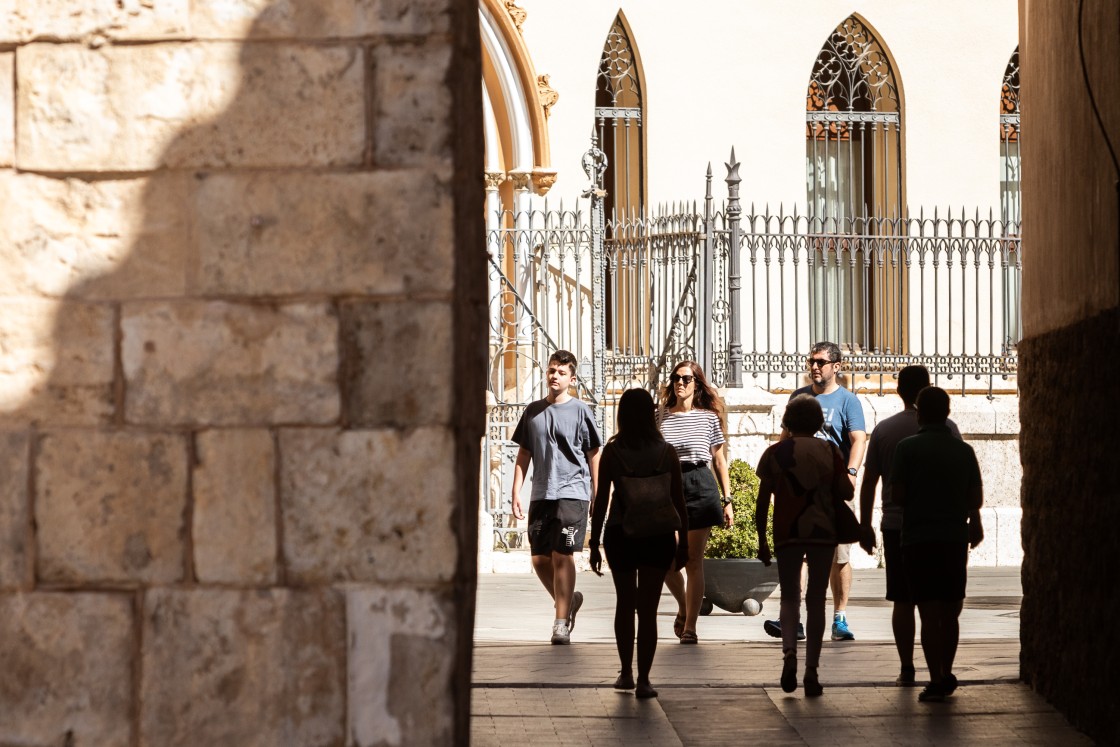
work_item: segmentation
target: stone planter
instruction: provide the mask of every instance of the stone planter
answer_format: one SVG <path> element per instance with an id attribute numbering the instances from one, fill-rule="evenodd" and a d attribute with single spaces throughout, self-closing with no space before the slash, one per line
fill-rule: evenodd
<path id="1" fill-rule="evenodd" d="M 742 612 L 747 615 L 758 615 L 763 603 L 777 587 L 778 577 L 776 562 L 767 567 L 756 559 L 704 559 L 705 596 L 700 612 L 703 616 L 711 613 L 713 605 L 731 612 Z"/>

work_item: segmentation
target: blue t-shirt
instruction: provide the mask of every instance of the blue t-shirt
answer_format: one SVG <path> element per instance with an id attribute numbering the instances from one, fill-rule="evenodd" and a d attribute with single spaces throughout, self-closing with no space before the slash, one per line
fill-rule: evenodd
<path id="1" fill-rule="evenodd" d="M 865 420 L 861 404 L 854 394 L 841 386 L 830 394 L 816 394 L 811 385 L 795 390 L 789 399 L 801 394 L 808 394 L 815 397 L 821 405 L 824 416 L 824 423 L 821 429 L 816 435 L 833 443 L 839 448 L 846 465 L 850 456 L 851 448 L 850 433 L 854 431 L 866 431 Z"/>

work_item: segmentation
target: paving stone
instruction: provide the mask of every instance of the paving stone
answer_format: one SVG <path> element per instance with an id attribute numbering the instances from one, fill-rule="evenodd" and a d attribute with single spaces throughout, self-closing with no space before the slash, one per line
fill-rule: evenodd
<path id="1" fill-rule="evenodd" d="M 364 65 L 359 47 L 214 42 L 111 46 L 94 49 L 77 45 L 31 44 L 17 50 L 18 92 L 17 123 L 19 167 L 44 171 L 140 171 L 160 168 L 259 167 L 354 165 L 361 163 L 366 138 Z M 197 85 L 197 70 L 207 70 L 207 85 Z"/>
<path id="2" fill-rule="evenodd" d="M 124 304 L 122 312 L 122 359 L 127 390 L 124 416 L 132 424 L 167 424 L 250 425 L 291 422 L 324 423 L 337 420 L 339 406 L 337 376 L 337 321 L 327 304 L 303 303 L 263 305 L 199 301 L 171 303 L 140 302 Z"/>
<path id="3" fill-rule="evenodd" d="M 194 498 L 192 535 L 196 576 L 201 583 L 270 584 L 276 581 L 277 543 L 275 469 L 275 458 L 271 433 L 263 430 L 218 430 L 199 433 L 196 438 L 197 461 L 192 476 Z"/>
<path id="4" fill-rule="evenodd" d="M 373 58 L 373 78 L 378 94 L 374 125 L 375 158 L 377 165 L 384 167 L 431 166 L 449 169 L 451 165 L 451 146 L 450 137 L 452 121 L 446 114 L 452 107 L 452 95 L 446 81 L 452 55 L 451 42 L 430 40 L 424 43 L 381 45 L 375 51 Z"/>
<path id="5" fill-rule="evenodd" d="M 271 38 L 330 39 L 387 34 L 424 34 L 445 32 L 449 25 L 444 3 L 431 0 L 412 2 L 408 0 L 320 0 L 316 2 L 301 2 L 297 0 L 211 0 L 204 3 L 194 3 L 191 12 L 191 29 L 196 38 L 211 39 Z"/>
<path id="6" fill-rule="evenodd" d="M 132 597 L 126 594 L 70 592 L 65 593 L 39 592 L 22 594 L 0 594 L 0 722 L 0 745 L 102 745 L 106 747 L 131 747 L 132 704 L 135 625 L 133 620 Z"/>
<path id="7" fill-rule="evenodd" d="M 357 747 L 401 743 L 402 738 L 418 744 L 446 744 L 452 741 L 454 724 L 451 710 L 432 709 L 431 704 L 450 700 L 456 652 L 454 605 L 449 597 L 438 593 L 406 589 L 359 589 L 347 593 L 347 619 L 349 634 L 349 731 Z M 396 672 L 408 672 L 407 676 L 385 676 Z"/>
<path id="8" fill-rule="evenodd" d="M 452 366 L 449 358 L 452 347 L 452 317 L 449 305 L 437 302 L 350 302 L 340 306 L 341 342 L 344 357 L 343 378 L 343 402 L 345 422 L 363 428 L 390 426 L 410 427 L 448 423 L 451 418 Z"/>
<path id="9" fill-rule="evenodd" d="M 24 425 L 33 422 L 43 425 L 96 425 L 110 421 L 114 408 L 113 388 L 114 374 L 113 362 L 114 314 L 110 306 L 76 302 L 60 302 L 27 298 L 0 298 L 0 349 L 4 352 L 0 367 L 0 424 Z"/>
<path id="10" fill-rule="evenodd" d="M 194 207 L 200 291 L 207 294 L 271 295 L 301 293 L 329 293 L 333 295 L 398 294 L 413 291 L 451 291 L 453 266 L 452 203 L 448 185 L 421 171 L 399 170 L 393 171 L 334 174 L 211 175 L 198 183 Z M 426 216 L 422 222 L 411 219 L 419 210 Z"/>
<path id="11" fill-rule="evenodd" d="M 451 432 L 441 428 L 420 428 L 405 433 L 393 430 L 343 431 L 332 429 L 282 430 L 280 436 L 281 491 L 283 530 L 283 554 L 290 580 L 297 583 L 396 581 L 427 583 L 450 581 L 459 561 L 451 520 L 454 510 L 454 465 L 447 459 L 432 460 L 430 455 L 453 453 Z"/>
<path id="12" fill-rule="evenodd" d="M 28 496 L 29 437 L 27 432 L 0 432 L 0 589 L 13 589 L 26 587 L 30 580 L 30 536 L 31 527 Z"/>
<path id="13" fill-rule="evenodd" d="M 162 173 L 147 179 L 112 179 L 91 181 L 0 171 L 0 230 L 6 239 L 0 246 L 0 263 L 6 268 L 0 279 L 0 295 L 112 299 L 182 295 L 186 290 L 187 265 L 192 262 L 188 214 L 182 208 L 193 180 L 189 175 Z"/>
<path id="14" fill-rule="evenodd" d="M 38 528 L 38 575 L 40 582 L 58 584 L 111 583 L 175 583 L 183 578 L 184 515 L 187 492 L 187 445 L 182 435 L 68 430 L 49 432 L 42 435 L 36 467 L 35 517 Z"/>
<path id="15" fill-rule="evenodd" d="M 0 43 L 25 42 L 37 39 L 85 40 L 95 42 L 99 39 L 126 40 L 154 40 L 186 37 L 190 0 L 0 0 Z"/>
<path id="16" fill-rule="evenodd" d="M 237 591 L 202 589 L 185 590 L 157 589 L 146 592 L 144 605 L 140 729 L 140 744 L 144 747 L 194 747 L 198 745 L 233 745 L 251 747 L 340 745 L 345 742 L 346 696 L 346 627 L 344 598 L 334 590 L 293 591 L 280 589 Z"/>

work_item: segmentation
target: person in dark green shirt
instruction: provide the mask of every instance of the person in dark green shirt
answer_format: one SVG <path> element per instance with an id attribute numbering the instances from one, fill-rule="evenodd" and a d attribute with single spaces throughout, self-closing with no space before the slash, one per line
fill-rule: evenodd
<path id="1" fill-rule="evenodd" d="M 956 689 L 957 680 L 952 672 L 959 636 L 959 617 L 962 609 L 967 577 L 968 548 L 977 546 L 984 537 L 979 512 L 984 499 L 979 467 L 973 448 L 956 438 L 946 424 L 949 413 L 949 395 L 939 387 L 927 387 L 919 393 L 916 403 L 919 433 L 898 442 L 891 472 L 892 497 L 903 509 L 902 537 L 903 561 L 909 585 L 921 619 L 921 643 L 930 673 L 930 684 L 918 695 L 921 702 L 942 701 Z"/>

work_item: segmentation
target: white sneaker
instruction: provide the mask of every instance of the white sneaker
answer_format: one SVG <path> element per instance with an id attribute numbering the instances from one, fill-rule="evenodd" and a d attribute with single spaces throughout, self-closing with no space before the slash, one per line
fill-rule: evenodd
<path id="1" fill-rule="evenodd" d="M 567 621 L 558 621 L 554 623 L 551 639 L 552 645 L 566 645 L 570 644 L 570 637 L 568 625 Z"/>
<path id="2" fill-rule="evenodd" d="M 582 593 L 578 591 L 574 591 L 573 597 L 568 618 L 568 631 L 569 635 L 574 630 L 574 626 L 576 615 L 583 603 L 584 597 Z"/>

